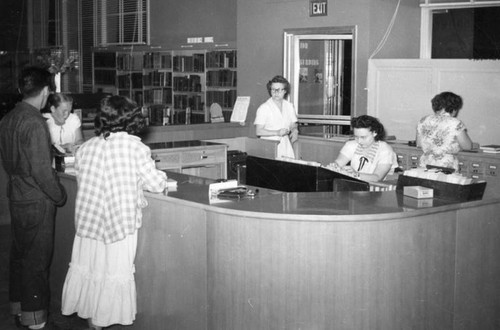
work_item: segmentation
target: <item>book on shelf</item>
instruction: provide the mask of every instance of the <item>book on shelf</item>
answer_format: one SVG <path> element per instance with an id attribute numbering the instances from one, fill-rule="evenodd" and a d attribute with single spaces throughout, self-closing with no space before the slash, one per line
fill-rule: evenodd
<path id="1" fill-rule="evenodd" d="M 479 148 L 484 152 L 489 153 L 500 153 L 500 145 L 492 144 L 488 144 L 490 145 L 484 145 Z"/>

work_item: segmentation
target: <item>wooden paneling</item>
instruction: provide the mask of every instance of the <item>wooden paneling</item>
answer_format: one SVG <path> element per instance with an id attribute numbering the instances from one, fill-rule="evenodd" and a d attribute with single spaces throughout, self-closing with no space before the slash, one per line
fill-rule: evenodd
<path id="1" fill-rule="evenodd" d="M 343 142 L 338 142 L 326 139 L 317 139 L 305 137 L 301 137 L 296 145 L 298 158 L 304 160 L 311 161 L 315 161 L 320 163 L 324 165 L 327 165 L 335 161 L 343 145 Z"/>
<path id="2" fill-rule="evenodd" d="M 440 325 L 440 329 L 452 329 L 453 318 L 452 313 L 442 313 L 453 309 L 455 246 L 455 213 L 451 213 L 396 221 L 379 222 L 309 223 L 246 218 L 238 219 L 228 216 L 209 217 L 208 229 L 209 299 L 210 304 L 209 329 L 403 329 L 413 328 L 430 329 Z"/>
<path id="3" fill-rule="evenodd" d="M 133 328 L 140 329 L 204 329 L 207 318 L 207 281 L 206 258 L 207 252 L 205 218 L 204 211 L 198 208 L 182 206 L 174 203 L 151 199 L 148 207 L 144 213 L 143 226 L 140 230 L 136 263 L 136 280 L 138 296 L 138 316 Z"/>
<path id="4" fill-rule="evenodd" d="M 247 153 L 254 156 L 267 158 L 274 159 L 277 154 L 277 149 L 278 141 L 267 140 L 258 138 L 238 137 L 237 138 L 225 139 L 215 139 L 207 140 L 211 142 L 223 143 L 228 145 L 228 150 L 239 150 Z"/>
<path id="5" fill-rule="evenodd" d="M 480 214 L 473 208 L 461 210 L 458 215 L 457 222 L 457 239 L 456 289 L 454 314 L 458 315 L 454 323 L 454 329 L 500 329 L 500 271 L 500 265 L 499 261 L 500 253 L 500 236 L 499 206 L 493 204 L 483 208 Z"/>

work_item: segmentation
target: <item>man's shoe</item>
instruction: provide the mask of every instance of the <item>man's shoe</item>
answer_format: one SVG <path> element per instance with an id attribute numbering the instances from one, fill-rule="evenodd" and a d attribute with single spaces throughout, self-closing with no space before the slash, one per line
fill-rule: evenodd
<path id="1" fill-rule="evenodd" d="M 25 329 L 28 327 L 23 326 L 21 322 L 21 316 L 19 315 L 14 315 L 14 319 L 16 327 L 20 329 Z"/>

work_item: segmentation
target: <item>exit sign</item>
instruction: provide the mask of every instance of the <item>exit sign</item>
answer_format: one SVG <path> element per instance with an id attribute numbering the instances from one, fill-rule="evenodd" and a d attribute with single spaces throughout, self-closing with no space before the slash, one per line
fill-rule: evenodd
<path id="1" fill-rule="evenodd" d="M 327 14 L 327 0 L 310 0 L 310 16 L 326 16 Z"/>

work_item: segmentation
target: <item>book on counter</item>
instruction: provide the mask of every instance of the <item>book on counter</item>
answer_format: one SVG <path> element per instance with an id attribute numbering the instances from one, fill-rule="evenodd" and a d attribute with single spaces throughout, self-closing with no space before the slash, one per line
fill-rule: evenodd
<path id="1" fill-rule="evenodd" d="M 500 145 L 492 144 L 488 145 L 484 145 L 480 147 L 481 150 L 486 153 L 500 153 Z"/>
<path id="2" fill-rule="evenodd" d="M 171 178 L 167 178 L 167 182 L 166 189 L 168 191 L 176 191 L 177 187 L 177 181 Z"/>

